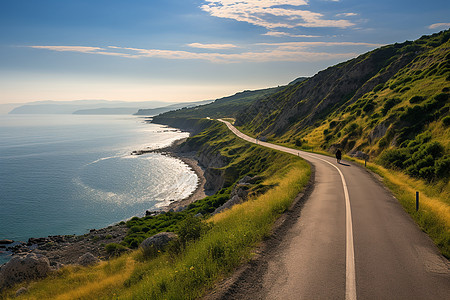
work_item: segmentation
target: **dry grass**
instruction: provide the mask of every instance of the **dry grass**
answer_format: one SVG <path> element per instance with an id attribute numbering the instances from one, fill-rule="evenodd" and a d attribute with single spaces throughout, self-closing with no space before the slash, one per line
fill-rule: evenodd
<path id="1" fill-rule="evenodd" d="M 446 257 L 450 259 L 450 183 L 446 181 L 437 182 L 431 185 L 422 180 L 413 178 L 403 173 L 397 171 L 389 170 L 373 163 L 367 163 L 368 168 L 383 177 L 384 183 L 393 193 L 405 209 L 412 217 L 415 221 L 433 240 Z M 416 212 L 416 191 L 419 191 L 419 210 Z M 363 165 L 365 161 L 348 158 Z"/>

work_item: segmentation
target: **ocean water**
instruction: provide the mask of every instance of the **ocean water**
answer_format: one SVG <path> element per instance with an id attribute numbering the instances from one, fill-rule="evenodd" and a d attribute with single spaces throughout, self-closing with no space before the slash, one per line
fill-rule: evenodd
<path id="1" fill-rule="evenodd" d="M 30 237 L 42 237 L 50 235 L 83 234 L 94 228 L 101 228 L 137 215 L 142 215 L 148 209 L 154 209 L 188 196 L 195 189 L 198 179 L 195 173 L 180 160 L 155 153 L 136 156 L 129 154 L 134 150 L 167 146 L 175 140 L 189 136 L 186 133 L 160 125 L 146 123 L 143 118 L 132 116 L 88 116 L 66 115 L 0 115 L 0 239 L 8 239 L 26 241 Z M 8 258 L 0 254 L 0 264 Z"/>

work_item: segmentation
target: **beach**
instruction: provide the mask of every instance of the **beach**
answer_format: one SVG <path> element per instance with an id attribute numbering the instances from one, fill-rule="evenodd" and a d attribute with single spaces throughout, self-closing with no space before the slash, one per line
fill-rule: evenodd
<path id="1" fill-rule="evenodd" d="M 52 266 L 61 266 L 69 264 L 76 264 L 81 256 L 88 252 L 102 260 L 107 260 L 110 256 L 105 249 L 105 244 L 116 243 L 120 243 L 127 234 L 128 229 L 124 223 L 119 220 L 117 224 L 98 229 L 90 229 L 89 232 L 83 235 L 58 235 L 36 238 L 30 238 L 27 243 L 23 242 L 16 242 L 10 245 L 4 245 L 5 247 L 0 250 L 6 250 L 11 252 L 15 255 L 23 255 L 29 253 L 41 254 L 45 256 L 49 259 Z M 192 169 L 198 177 L 198 181 L 195 189 L 187 198 L 172 202 L 168 205 L 151 212 L 156 214 L 171 211 L 181 211 L 192 203 L 207 196 L 205 189 L 206 180 L 204 175 L 204 171 L 196 158 L 195 152 L 184 153 L 179 151 L 177 147 L 187 139 L 183 139 L 177 140 L 167 147 L 154 150 L 137 150 L 132 152 L 142 155 L 152 152 L 156 152 L 176 158 L 182 161 Z M 142 212 L 142 216 L 151 213 L 150 212 Z"/>

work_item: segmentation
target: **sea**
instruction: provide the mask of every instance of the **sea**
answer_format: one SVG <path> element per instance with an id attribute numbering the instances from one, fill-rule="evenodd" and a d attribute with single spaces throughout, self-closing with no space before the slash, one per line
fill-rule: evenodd
<path id="1" fill-rule="evenodd" d="M 103 228 L 134 216 L 143 216 L 146 210 L 156 210 L 175 200 L 179 200 L 188 196 L 195 190 L 198 180 L 196 174 L 181 160 L 158 153 L 150 153 L 142 155 L 131 155 L 132 151 L 161 148 L 169 145 L 176 140 L 188 137 L 188 133 L 161 125 L 149 123 L 145 118 L 136 116 L 36 115 L 0 115 L 0 240 L 7 239 L 26 242 L 30 237 L 45 237 L 51 235 L 85 234 L 91 229 Z M 11 257 L 0 248 L 0 265 Z"/>

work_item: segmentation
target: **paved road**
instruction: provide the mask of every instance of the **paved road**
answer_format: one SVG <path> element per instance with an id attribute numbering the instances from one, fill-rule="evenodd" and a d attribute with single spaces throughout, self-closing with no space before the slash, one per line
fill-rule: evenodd
<path id="1" fill-rule="evenodd" d="M 283 238 L 278 250 L 268 264 L 263 279 L 263 288 L 254 298 L 277 299 L 450 299 L 450 264 L 439 252 L 428 236 L 421 231 L 393 196 L 384 188 L 363 168 L 347 162 L 339 164 L 332 158 L 258 141 L 241 133 L 229 123 L 225 122 L 234 133 L 245 140 L 278 150 L 301 156 L 315 166 L 316 174 L 314 190 L 301 211 L 301 216 Z"/>

